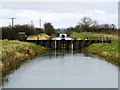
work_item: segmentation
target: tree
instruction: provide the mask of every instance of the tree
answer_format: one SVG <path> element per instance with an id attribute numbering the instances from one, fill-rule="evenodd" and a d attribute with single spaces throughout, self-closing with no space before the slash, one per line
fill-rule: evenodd
<path id="1" fill-rule="evenodd" d="M 111 24 L 110 26 L 111 30 L 115 30 L 116 29 L 116 25 L 115 24 Z"/>
<path id="2" fill-rule="evenodd" d="M 0 28 L 2 31 L 2 39 L 6 39 L 13 40 L 17 39 L 17 36 L 19 32 L 25 32 L 25 33 L 27 36 L 41 33 L 44 31 L 42 29 L 38 29 L 38 28 L 31 29 L 31 26 L 27 25 L 16 25 L 13 27 L 9 26 L 5 27 L 0 27 Z"/>
<path id="3" fill-rule="evenodd" d="M 90 17 L 83 17 L 79 23 L 79 26 L 80 32 L 89 31 L 91 26 L 94 26 L 92 25 L 96 23 L 94 20 L 94 23 Z"/>
<path id="4" fill-rule="evenodd" d="M 35 34 L 44 33 L 43 30 L 44 29 L 39 28 L 35 28 L 34 33 Z"/>
<path id="5" fill-rule="evenodd" d="M 81 20 L 81 25 L 83 25 L 89 27 L 93 24 L 93 22 L 91 18 L 89 17 L 83 17 Z"/>
<path id="6" fill-rule="evenodd" d="M 97 20 L 93 20 L 95 21 L 92 21 L 92 27 L 98 27 L 99 25 Z"/>
<path id="7" fill-rule="evenodd" d="M 55 34 L 55 30 L 53 26 L 52 27 L 51 23 L 45 23 L 44 26 L 44 32 L 48 35 L 50 35 Z"/>
<path id="8" fill-rule="evenodd" d="M 14 40 L 16 38 L 15 34 L 16 35 L 15 29 L 14 31 L 13 28 L 9 27 L 3 27 L 1 28 L 2 32 L 2 39 Z"/>

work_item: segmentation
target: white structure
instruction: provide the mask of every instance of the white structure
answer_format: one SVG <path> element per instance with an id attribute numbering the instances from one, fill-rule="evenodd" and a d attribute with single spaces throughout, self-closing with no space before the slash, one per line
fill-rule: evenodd
<path id="1" fill-rule="evenodd" d="M 59 37 L 52 38 L 52 40 L 75 40 L 73 38 L 69 37 L 67 37 L 67 34 L 59 34 Z"/>

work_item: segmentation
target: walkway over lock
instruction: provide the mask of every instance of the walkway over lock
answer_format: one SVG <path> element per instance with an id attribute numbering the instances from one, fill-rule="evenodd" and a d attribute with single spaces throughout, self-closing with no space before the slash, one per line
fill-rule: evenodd
<path id="1" fill-rule="evenodd" d="M 113 41 L 111 40 L 26 40 L 26 42 L 32 42 L 38 44 L 36 45 L 41 45 L 42 46 L 51 48 L 57 50 L 62 49 L 73 50 L 77 50 L 88 46 L 95 43 L 110 43 Z"/>

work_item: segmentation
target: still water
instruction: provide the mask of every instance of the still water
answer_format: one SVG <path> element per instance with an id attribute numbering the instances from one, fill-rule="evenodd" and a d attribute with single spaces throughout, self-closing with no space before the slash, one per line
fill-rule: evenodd
<path id="1" fill-rule="evenodd" d="M 4 88 L 118 88 L 118 67 L 115 66 L 93 55 L 91 55 L 83 53 L 76 51 L 69 51 L 62 50 L 58 51 L 53 51 L 44 56 L 40 57 L 38 57 L 28 63 L 25 64 L 20 68 L 13 73 L 14 74 L 9 75 L 9 80 L 4 86 Z"/>

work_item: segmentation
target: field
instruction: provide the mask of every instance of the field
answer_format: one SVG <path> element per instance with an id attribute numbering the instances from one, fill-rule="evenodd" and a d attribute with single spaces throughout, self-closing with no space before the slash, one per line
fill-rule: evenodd
<path id="1" fill-rule="evenodd" d="M 97 35 L 93 33 L 83 32 L 85 33 L 72 33 L 71 36 L 72 37 L 76 39 L 77 40 L 83 40 L 87 39 L 90 40 L 94 40 L 107 39 L 108 41 L 109 37 L 107 35 L 103 36 L 102 34 Z"/>

